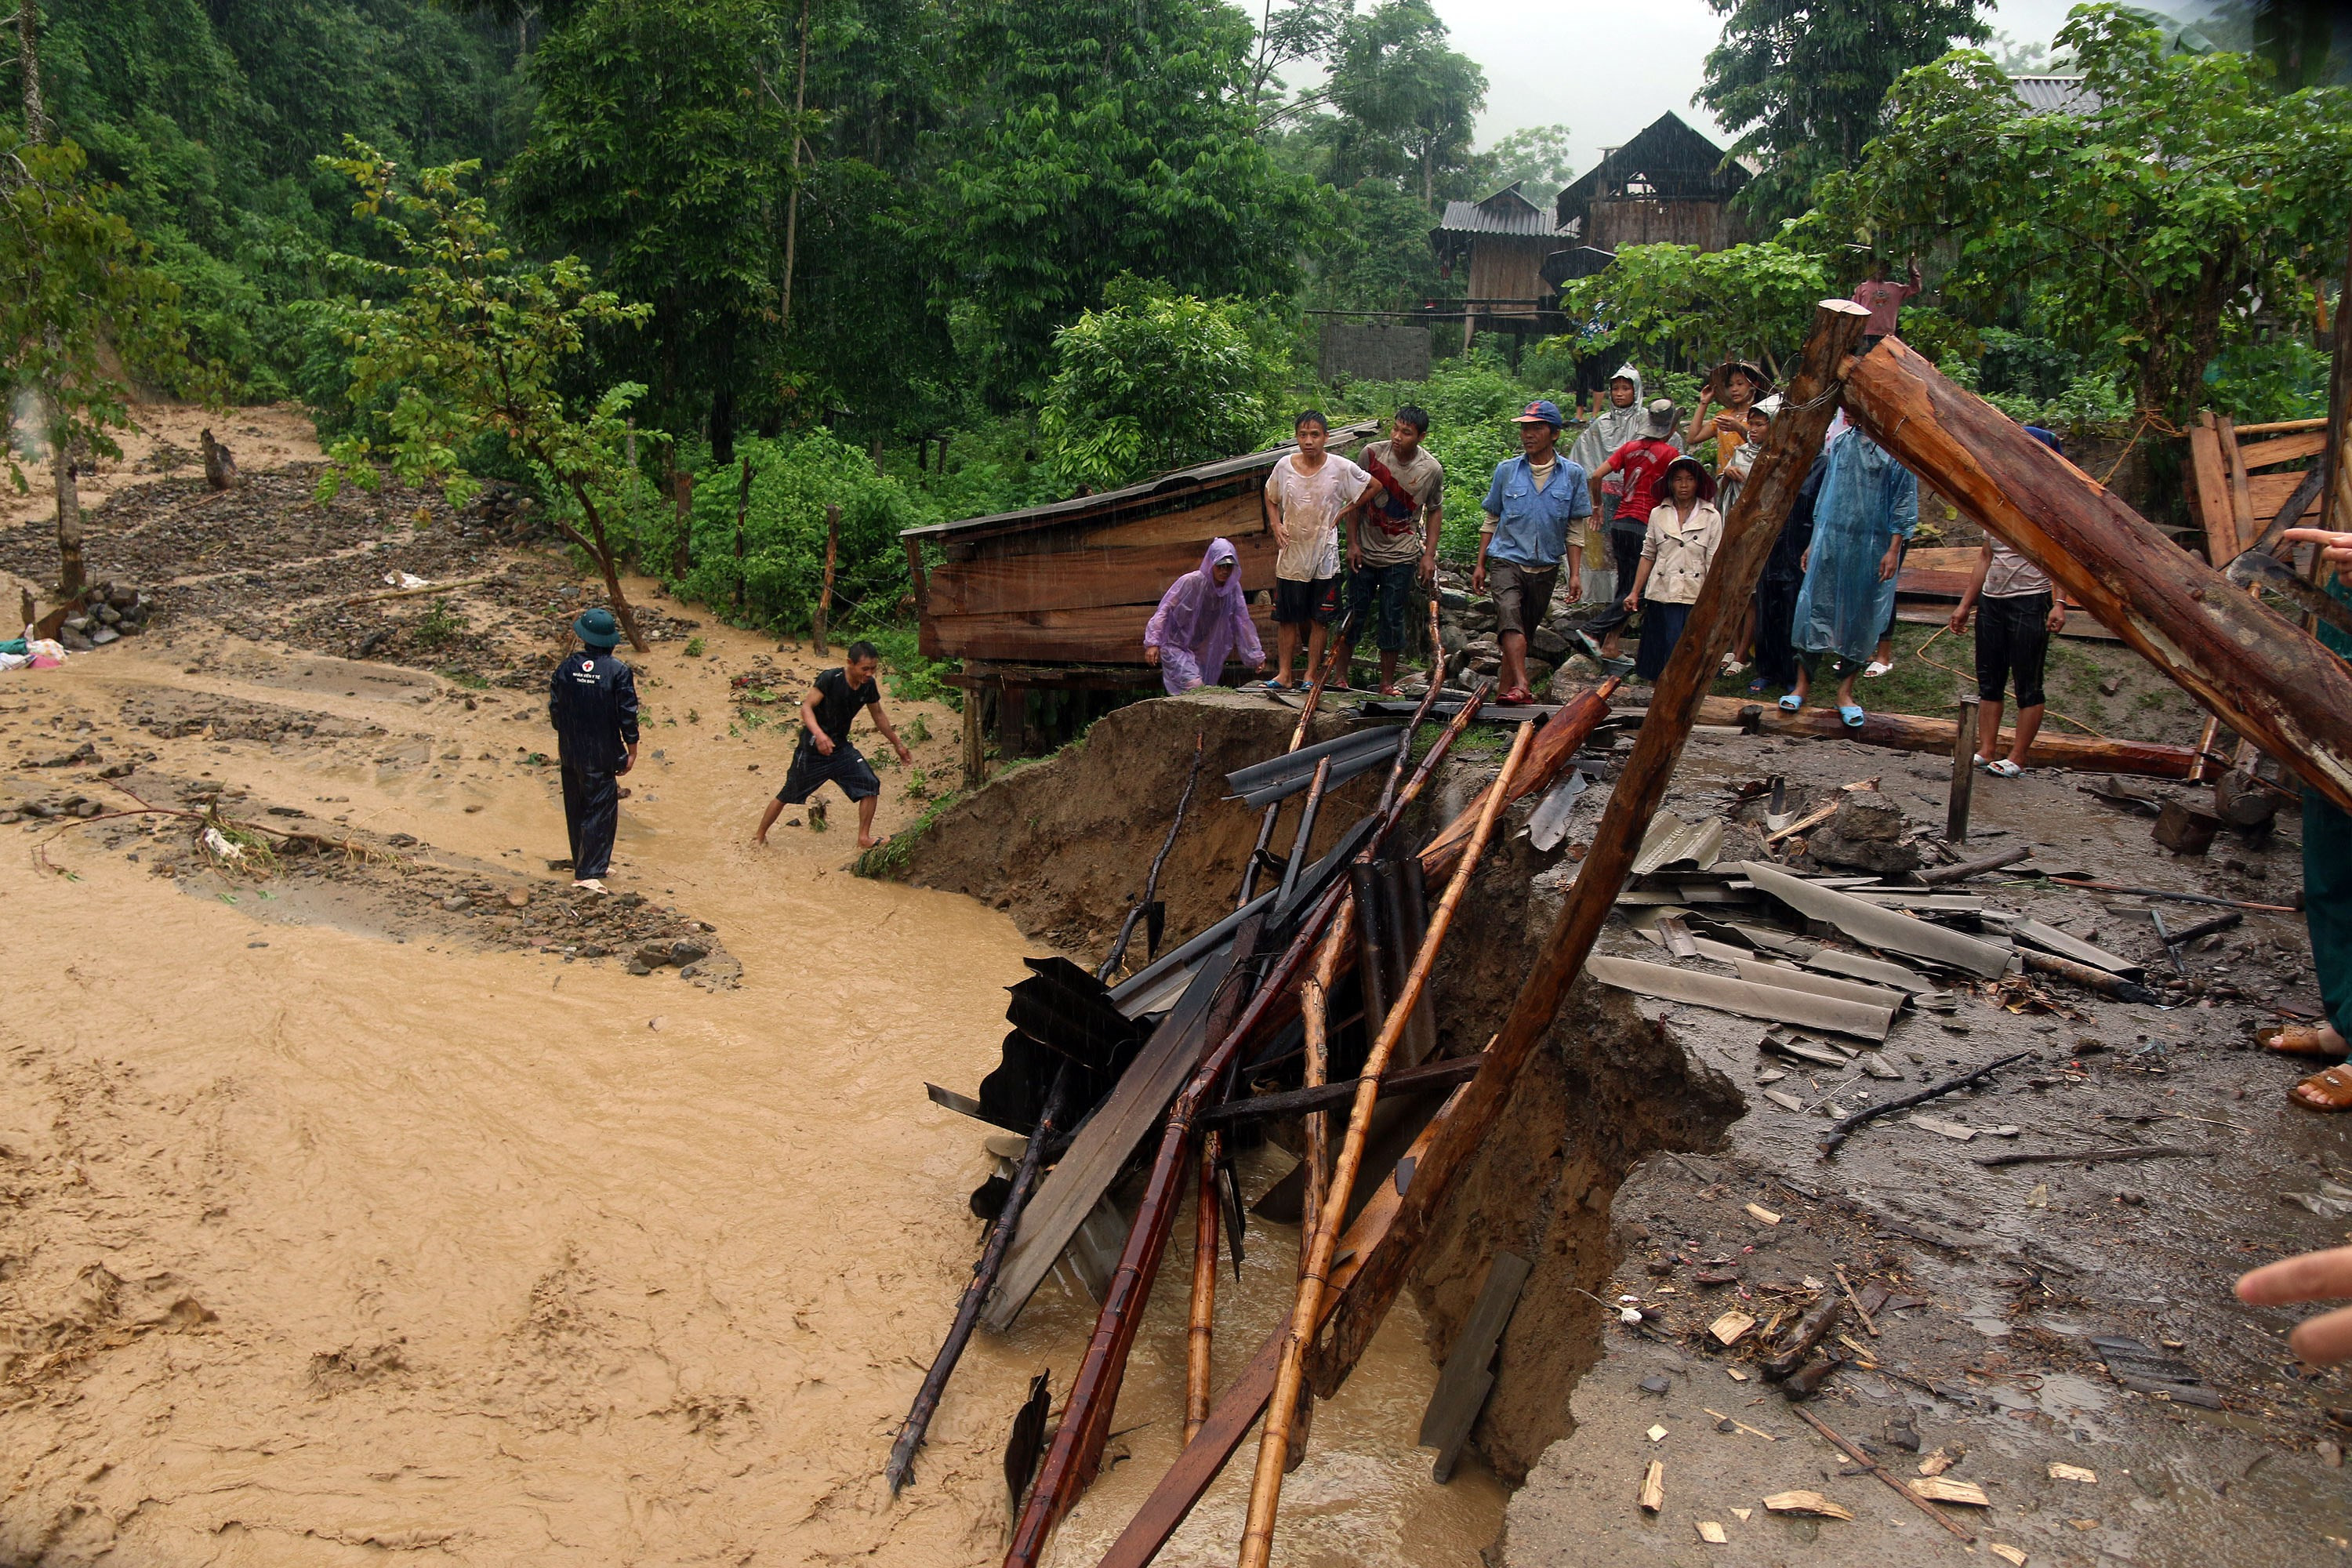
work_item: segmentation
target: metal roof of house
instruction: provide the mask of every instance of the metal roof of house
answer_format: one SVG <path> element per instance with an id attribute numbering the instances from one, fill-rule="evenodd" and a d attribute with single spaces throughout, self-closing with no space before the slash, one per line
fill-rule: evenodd
<path id="1" fill-rule="evenodd" d="M 2031 112 L 2038 113 L 2095 114 L 2103 105 L 2097 94 L 2084 88 L 2082 76 L 2059 76 L 2042 75 L 2011 77 L 2013 92 Z"/>
<path id="2" fill-rule="evenodd" d="M 1111 512 L 1163 496 L 1258 469 L 1270 469 L 1274 463 L 1297 450 L 1295 441 L 1230 458 L 1164 473 L 1118 490 L 1079 496 L 1025 509 L 903 530 L 902 538 L 939 538 L 963 532 L 1018 527 L 1045 522 L 1076 521 L 1096 512 Z M 1364 421 L 1330 430 L 1331 447 L 1372 437 L 1381 430 L 1378 421 Z"/>
<path id="3" fill-rule="evenodd" d="M 1560 233 L 1581 222 L 1593 201 L 1629 196 L 1662 200 L 1727 200 L 1748 183 L 1750 172 L 1738 160 L 1727 162 L 1724 151 L 1669 110 L 1622 146 L 1608 150 L 1599 165 L 1560 191 L 1556 200 L 1555 216 Z"/>
<path id="4" fill-rule="evenodd" d="M 1450 200 L 1436 230 L 1441 234 L 1462 234 L 1553 237 L 1557 232 L 1552 218 L 1523 195 L 1517 182 L 1478 202 Z"/>

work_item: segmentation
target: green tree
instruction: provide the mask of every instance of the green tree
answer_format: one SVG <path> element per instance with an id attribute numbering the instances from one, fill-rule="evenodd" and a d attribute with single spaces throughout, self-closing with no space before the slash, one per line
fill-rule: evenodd
<path id="1" fill-rule="evenodd" d="M 2033 327 L 2093 364 L 2126 367 L 2140 406 L 2179 421 L 2198 405 L 2207 366 L 2222 348 L 2274 331 L 2298 332 L 2308 317 L 2310 278 L 2336 272 L 2352 209 L 2352 89 L 2314 88 L 2279 96 L 2259 59 L 2238 53 L 2168 54 L 2162 35 L 2111 5 L 2079 10 L 2059 35 L 2102 107 L 2084 116 L 2029 113 L 1989 57 L 1963 50 L 1906 76 L 1893 96 L 1890 125 L 1854 173 L 1825 181 L 1817 225 L 1822 241 L 1863 236 L 1898 253 L 1942 240 L 1958 247 L 1958 264 L 1940 284 L 1946 300 L 1988 324 L 2018 309 Z"/>
<path id="2" fill-rule="evenodd" d="M 1738 199 L 1750 216 L 1771 221 L 1803 210 L 1815 181 L 1829 171 L 1853 168 L 1881 124 L 1881 106 L 1890 86 L 1906 70 L 1940 58 L 1958 41 L 1980 42 L 1990 30 L 1977 16 L 1978 0 L 1707 0 L 1711 9 L 1727 19 L 1721 40 L 1706 58 L 1705 82 L 1694 100 L 1709 109 L 1721 125 L 1738 135 L 1731 152 L 1760 160 L 1765 172 L 1747 185 Z"/>
<path id="3" fill-rule="evenodd" d="M 1476 64 L 1447 45 L 1448 30 L 1427 0 L 1382 0 L 1369 12 L 1349 17 L 1340 27 L 1330 58 L 1329 100 L 1341 113 L 1338 166 L 1344 180 L 1361 174 L 1408 174 L 1416 178 L 1424 209 L 1433 205 L 1441 175 L 1470 168 L 1475 115 L 1486 104 L 1486 79 Z"/>
<path id="4" fill-rule="evenodd" d="M 0 153 L 0 392 L 28 394 L 31 426 L 17 438 L 48 461 L 54 488 L 62 593 L 71 595 L 86 585 L 76 479 L 78 464 L 90 457 L 120 458 L 112 433 L 131 424 L 125 389 L 117 377 L 120 363 L 177 382 L 184 378 L 184 341 L 177 321 L 177 290 L 152 266 L 149 249 L 108 203 L 109 192 L 86 181 L 83 152 L 72 142 L 44 146 L 37 99 L 27 98 L 34 137 Z M 4 447 L 9 481 L 21 494 L 29 489 L 17 445 Z"/>
<path id="5" fill-rule="evenodd" d="M 1297 243 L 1317 216 L 1311 187 L 1278 170 L 1257 139 L 1247 95 L 1251 27 L 1241 13 L 1217 0 L 977 0 L 964 11 L 951 53 L 966 127 L 939 179 L 935 301 L 950 314 L 957 351 L 970 372 L 1000 400 L 1037 384 L 1056 329 L 1101 301 L 1105 285 L 1123 272 L 1165 281 L 1173 290 L 1204 297 L 1286 295 L 1296 284 Z"/>
<path id="6" fill-rule="evenodd" d="M 1239 301 L 1206 301 L 1127 287 L 1114 289 L 1115 304 L 1086 314 L 1055 336 L 1055 369 L 1038 417 L 1048 459 L 1064 485 L 1111 489 L 1152 473 L 1254 448 L 1276 417 L 1289 367 L 1276 328 Z"/>
<path id="7" fill-rule="evenodd" d="M 1571 320 L 1590 324 L 1587 334 L 1599 344 L 1636 346 L 1651 353 L 1677 353 L 1690 363 L 1714 364 L 1733 354 L 1757 356 L 1778 381 L 1782 357 L 1795 353 L 1808 331 L 1815 306 L 1830 290 L 1830 269 L 1821 258 L 1768 241 L 1705 253 L 1696 247 L 1662 244 L 1624 247 L 1606 268 L 1563 289 L 1561 309 Z"/>
<path id="8" fill-rule="evenodd" d="M 1576 174 L 1570 127 L 1562 122 L 1523 129 L 1503 137 L 1483 158 L 1487 167 L 1486 183 L 1496 188 L 1517 182 L 1524 195 L 1539 207 L 1546 207 Z"/>
<path id="9" fill-rule="evenodd" d="M 782 9 L 745 0 L 597 0 L 548 37 L 533 60 L 541 92 L 528 143 L 510 169 L 517 230 L 538 248 L 577 254 L 616 292 L 651 304 L 660 332 L 604 334 L 596 344 L 601 365 L 650 386 L 649 416 L 677 430 L 706 426 L 715 459 L 730 462 L 740 405 L 772 384 L 782 298 L 787 214 L 795 178 L 794 33 Z"/>
<path id="10" fill-rule="evenodd" d="M 392 263 L 349 256 L 337 258 L 393 300 L 360 307 L 349 333 L 352 391 L 358 405 L 387 404 L 380 431 L 362 430 L 334 443 L 319 489 L 325 500 L 347 482 L 372 489 L 379 458 L 409 484 L 440 482 L 455 506 L 478 488 L 461 468 L 461 454 L 486 435 L 527 466 L 559 505 L 552 512 L 566 536 L 590 555 L 604 575 L 612 607 L 635 650 L 646 647 L 621 585 L 604 510 L 630 477 L 623 456 L 628 407 L 646 389 L 638 384 L 616 384 L 583 405 L 565 395 L 562 382 L 591 335 L 642 323 L 652 310 L 594 288 L 590 269 L 572 256 L 539 265 L 516 258 L 479 197 L 464 192 L 471 163 L 424 170 L 410 189 L 397 184 L 394 165 L 373 148 L 353 142 L 346 157 L 330 162 L 359 187 L 356 211 L 379 222 L 402 259 Z"/>

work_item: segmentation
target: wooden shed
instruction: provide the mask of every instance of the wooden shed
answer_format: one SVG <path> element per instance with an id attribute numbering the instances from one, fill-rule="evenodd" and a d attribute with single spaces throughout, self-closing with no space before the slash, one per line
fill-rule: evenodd
<path id="1" fill-rule="evenodd" d="M 1222 536 L 1233 542 L 1261 637 L 1272 647 L 1271 596 L 1276 551 L 1261 497 L 1272 465 L 1297 449 L 1287 445 L 1158 476 L 1122 489 L 905 531 L 925 656 L 963 662 L 951 680 L 965 688 L 966 771 L 975 784 L 981 773 L 980 725 L 983 696 L 994 696 L 1001 752 L 1013 756 L 1025 748 L 1031 692 L 1128 692 L 1159 686 L 1159 674 L 1144 658 L 1142 633 L 1163 592 L 1179 575 L 1197 568 L 1208 541 Z M 1331 450 L 1350 452 L 1379 427 L 1369 422 L 1332 431 Z"/>
<path id="2" fill-rule="evenodd" d="M 1542 273 L 1545 258 L 1561 244 L 1550 216 L 1526 198 L 1517 182 L 1478 202 L 1448 201 L 1440 224 L 1430 232 L 1431 243 L 1447 273 L 1466 272 L 1465 310 L 1473 324 L 1557 331 L 1556 288 L 1546 284 Z"/>
<path id="3" fill-rule="evenodd" d="M 1622 146 L 1609 150 L 1596 167 L 1560 191 L 1554 205 L 1557 229 L 1587 246 L 1612 252 L 1626 245 L 1661 243 L 1690 244 L 1709 251 L 1727 248 L 1747 238 L 1745 226 L 1729 209 L 1729 202 L 1748 182 L 1750 171 L 1670 111 Z"/>

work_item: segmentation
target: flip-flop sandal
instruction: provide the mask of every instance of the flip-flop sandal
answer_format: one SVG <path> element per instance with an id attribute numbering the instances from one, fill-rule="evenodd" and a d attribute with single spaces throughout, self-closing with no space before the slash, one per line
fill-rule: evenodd
<path id="1" fill-rule="evenodd" d="M 2282 1025 L 2257 1030 L 2255 1041 L 2263 1048 L 2279 1055 L 2342 1061 L 2346 1054 L 2342 1048 L 2326 1044 L 2327 1031 L 2316 1025 Z"/>
<path id="2" fill-rule="evenodd" d="M 2340 1112 L 2352 1109 L 2352 1070 L 2342 1067 L 2331 1067 L 2311 1076 L 2292 1087 L 2287 1092 L 2287 1098 L 2305 1108 L 2324 1112 Z"/>
<path id="3" fill-rule="evenodd" d="M 1793 713 L 1799 711 L 1802 706 L 1802 699 L 1793 692 L 1782 695 L 1778 700 L 1777 706 L 1784 711 Z"/>
<path id="4" fill-rule="evenodd" d="M 1864 725 L 1867 716 L 1859 705 L 1840 705 L 1837 710 L 1842 723 L 1848 729 L 1861 729 Z"/>
<path id="5" fill-rule="evenodd" d="M 1878 678 L 1889 673 L 1894 667 L 1893 663 L 1874 660 L 1866 666 L 1863 673 L 1865 678 Z"/>
<path id="6" fill-rule="evenodd" d="M 1993 776 L 2009 779 L 2012 779 L 2021 776 L 2024 770 L 2010 759 L 2003 758 L 1979 763 L 1984 772 Z"/>
<path id="7" fill-rule="evenodd" d="M 1379 693 L 1381 697 L 1390 699 L 1401 697 L 1402 693 L 1399 688 L 1393 684 L 1386 684 L 1380 687 Z"/>
<path id="8" fill-rule="evenodd" d="M 1496 700 L 1498 705 L 1507 706 L 1530 705 L 1536 700 L 1533 692 L 1525 687 L 1500 693 Z"/>
<path id="9" fill-rule="evenodd" d="M 1752 695 L 1760 695 L 1769 688 L 1769 682 L 1766 679 L 1759 678 L 1749 683 L 1747 689 L 1748 692 Z"/>

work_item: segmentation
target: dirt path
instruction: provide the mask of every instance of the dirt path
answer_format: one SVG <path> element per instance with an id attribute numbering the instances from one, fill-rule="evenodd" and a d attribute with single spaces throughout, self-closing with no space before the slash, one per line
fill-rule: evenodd
<path id="1" fill-rule="evenodd" d="M 250 474 L 320 459 L 320 447 L 308 416 L 295 404 L 278 404 L 215 411 L 177 404 L 144 403 L 132 405 L 133 428 L 114 433 L 124 456 L 90 464 L 78 480 L 77 492 L 85 510 L 96 507 L 119 491 L 160 477 L 202 474 L 201 432 L 207 427 L 231 450 L 241 472 Z M 30 524 L 50 529 L 56 514 L 54 493 L 46 463 L 27 466 L 28 494 L 0 487 L 0 530 Z"/>
<path id="2" fill-rule="evenodd" d="M 17 914 L 0 1047 L 0 1559 L 34 1563 L 334 1563 L 428 1550 L 465 1563 L 992 1562 L 1003 1546 L 1003 1436 L 1034 1370 L 1073 1370 L 1093 1309 L 1050 1281 L 1010 1341 L 974 1344 L 904 1497 L 891 1503 L 877 1471 L 978 1245 L 964 1197 L 989 1172 L 979 1127 L 928 1104 L 923 1079 L 970 1089 L 995 1060 L 1006 986 L 1034 945 L 976 900 L 851 878 L 852 833 L 780 826 L 767 851 L 745 842 L 788 757 L 788 730 L 754 694 L 797 691 L 821 661 L 715 626 L 696 659 L 675 635 L 638 660 L 648 712 L 613 881 L 642 904 L 583 910 L 547 864 L 564 841 L 538 679 L 484 679 L 529 658 L 574 610 L 545 558 L 503 552 L 504 586 L 458 603 L 484 636 L 453 680 L 403 631 L 384 650 L 411 667 L 341 658 L 340 578 L 308 594 L 265 562 L 168 612 L 146 636 L 0 685 L 0 812 L 131 808 L 137 800 L 352 841 L 367 857 L 292 854 L 266 879 L 218 866 L 183 816 L 0 825 L 0 895 Z M 1366 1372 L 1318 1421 L 1291 1563 L 1472 1563 L 1499 1523 L 1501 1490 L 1475 1474 L 1437 1489 L 1410 1439 L 1433 1374 L 1403 1313 Z M 1177 1291 L 1165 1291 L 1131 1373 L 1110 1466 L 1051 1560 L 1087 1562 L 1171 1452 L 1182 1373 Z M 1238 1367 L 1286 1292 L 1287 1234 L 1254 1237 L 1248 1286 L 1233 1297 L 1219 1365 Z M 1223 1561 L 1239 1517 L 1221 1489 L 1166 1561 Z M 902 730 L 921 720 L 917 767 L 946 777 L 957 745 L 949 710 L 894 702 Z M 714 951 L 695 970 L 625 971 L 638 938 L 682 933 Z M 885 832 L 921 812 L 905 771 L 885 768 Z M 177 522 L 116 538 L 98 515 L 95 570 Z M 405 627 L 415 604 L 359 611 Z M 400 513 L 396 559 L 419 551 Z"/>

